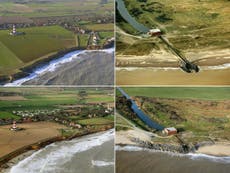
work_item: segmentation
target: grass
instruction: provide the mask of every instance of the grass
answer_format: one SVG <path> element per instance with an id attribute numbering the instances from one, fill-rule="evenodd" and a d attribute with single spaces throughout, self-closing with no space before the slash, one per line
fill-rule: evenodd
<path id="1" fill-rule="evenodd" d="M 101 125 L 113 123 L 114 121 L 107 118 L 92 118 L 88 119 L 80 120 L 77 122 L 82 125 Z"/>
<path id="2" fill-rule="evenodd" d="M 69 88 L 71 89 L 65 88 L 66 89 L 56 88 L 0 88 L 0 92 L 5 92 L 3 93 L 12 92 L 17 93 L 17 95 L 20 95 L 26 98 L 26 100 L 16 101 L 10 101 L 4 100 L 0 101 L 0 111 L 11 113 L 14 110 L 24 110 L 43 109 L 49 109 L 58 108 L 62 105 L 81 104 L 83 104 L 83 101 L 81 101 L 78 95 L 78 89 L 74 88 L 75 89 Z M 104 90 L 104 93 L 99 94 L 97 93 L 95 98 L 94 98 L 96 101 L 96 97 L 99 97 L 99 101 L 101 96 L 103 99 L 106 92 Z M 85 89 L 88 94 L 91 95 L 90 92 L 95 93 L 94 89 Z M 109 100 L 106 95 L 105 100 Z M 110 100 L 113 100 L 113 96 L 112 99 Z"/>
<path id="3" fill-rule="evenodd" d="M 58 16 L 79 15 L 85 15 L 94 14 L 99 15 L 107 13 L 111 15 L 113 14 L 113 1 L 109 0 L 109 3 L 103 6 L 100 5 L 101 0 L 87 1 L 82 0 L 78 1 L 74 0 L 51 1 L 47 1 L 46 3 L 39 2 L 34 0 L 19 6 L 13 2 L 1 2 L 0 7 L 0 16 L 15 16 L 17 15 L 29 17 L 37 17 Z"/>
<path id="4" fill-rule="evenodd" d="M 87 34 L 80 34 L 79 36 L 78 34 L 79 42 L 79 46 L 82 47 L 87 47 L 89 38 L 90 36 Z"/>
<path id="5" fill-rule="evenodd" d="M 0 51 L 1 49 L 0 53 L 1 61 L 0 66 L 0 70 L 1 72 L 1 68 L 12 68 L 16 67 L 21 64 L 22 64 L 22 61 L 10 50 L 3 44 L 2 43 L 1 41 L 0 43 Z"/>
<path id="6" fill-rule="evenodd" d="M 114 29 L 114 24 L 112 23 L 109 23 L 105 24 L 90 24 L 84 25 L 85 28 L 89 30 L 96 31 L 113 31 Z"/>
<path id="7" fill-rule="evenodd" d="M 212 100 L 226 100 L 230 99 L 230 88 L 228 87 L 152 87 L 154 88 L 146 87 L 139 88 L 135 87 L 123 87 L 122 89 L 126 92 L 131 96 L 142 96 L 151 97 L 170 98 L 174 98 L 189 99 L 193 99 Z M 119 92 L 120 91 L 116 92 L 119 93 Z"/>
<path id="8" fill-rule="evenodd" d="M 21 118 L 17 116 L 12 114 L 13 113 L 8 112 L 0 111 L 0 119 L 13 119 L 17 120 Z"/>
<path id="9" fill-rule="evenodd" d="M 9 31 L 5 30 L 0 30 L 0 53 L 2 61 L 1 62 L 1 70 L 4 74 L 4 70 L 11 68 L 12 71 L 17 67 L 23 66 L 49 54 L 57 52 L 75 46 L 75 41 L 73 33 L 59 26 L 47 26 L 43 27 L 34 27 L 19 29 L 17 30 L 27 33 L 23 36 L 10 36 Z"/>
<path id="10" fill-rule="evenodd" d="M 166 35 L 171 43 L 177 48 L 185 51 L 193 49 L 212 48 L 212 49 L 217 48 L 226 48 L 230 46 L 230 43 L 227 41 L 230 39 L 229 34 L 230 30 L 228 26 L 230 22 L 227 22 L 230 17 L 228 3 L 228 1 L 215 1 L 211 0 L 205 1 L 189 0 L 191 1 L 181 0 L 170 1 L 166 0 L 154 0 L 156 1 L 148 0 L 146 2 L 126 0 L 126 6 L 132 16 L 134 16 L 137 21 L 143 24 L 149 28 L 159 28 L 166 33 Z M 118 14 L 119 19 L 117 25 L 125 31 L 132 34 L 136 35 L 140 34 L 136 30 L 131 27 L 128 23 L 123 20 L 121 20 Z M 118 37 L 118 44 L 120 40 Z M 118 49 L 121 53 L 123 51 Z"/>

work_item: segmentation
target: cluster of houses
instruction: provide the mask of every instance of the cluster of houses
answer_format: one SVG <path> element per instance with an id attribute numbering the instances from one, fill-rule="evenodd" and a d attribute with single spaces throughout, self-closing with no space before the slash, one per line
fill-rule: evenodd
<path id="1" fill-rule="evenodd" d="M 37 110 L 28 110 L 22 111 L 20 110 L 16 111 L 12 111 L 13 114 L 19 116 L 23 118 L 29 117 L 31 118 L 39 115 L 44 116 L 50 116 L 55 115 L 59 113 L 60 113 L 61 110 L 60 109 L 46 110 L 48 109 L 41 110 L 43 109 L 39 109 Z"/>
<path id="2" fill-rule="evenodd" d="M 89 118 L 102 117 L 104 116 L 113 114 L 114 109 L 113 105 L 109 103 L 105 104 L 100 103 L 98 104 L 92 104 L 93 108 L 91 111 L 88 106 L 78 105 L 68 106 L 67 108 L 61 109 L 53 109 L 51 110 L 47 109 L 27 110 L 17 110 L 12 111 L 12 114 L 17 116 L 20 117 L 17 121 L 17 123 L 37 122 L 40 121 L 54 121 L 61 124 L 74 128 L 79 128 L 77 129 L 84 128 L 89 128 L 77 123 L 78 122 L 70 117 L 79 116 L 80 120 L 82 118 Z M 16 121 L 10 118 L 8 119 L 0 119 L 0 125 L 6 125 L 13 124 L 11 130 L 18 130 L 18 128 L 16 125 Z"/>

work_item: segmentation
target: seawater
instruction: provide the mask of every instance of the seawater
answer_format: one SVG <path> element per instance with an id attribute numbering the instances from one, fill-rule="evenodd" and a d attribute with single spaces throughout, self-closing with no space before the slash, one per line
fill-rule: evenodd
<path id="1" fill-rule="evenodd" d="M 219 157 L 202 154 L 191 153 L 187 154 L 179 154 L 168 152 L 162 152 L 148 149 L 144 149 L 140 147 L 130 146 L 120 147 L 122 146 L 116 146 L 116 173 L 138 173 L 142 172 L 149 173 L 174 173 L 178 172 L 187 173 L 229 173 L 230 167 L 230 157 Z"/>
<path id="2" fill-rule="evenodd" d="M 110 130 L 105 132 L 82 137 L 78 139 L 74 139 L 70 141 L 66 141 L 54 143 L 34 153 L 11 168 L 10 173 L 100 173 L 114 173 L 114 130 Z"/>

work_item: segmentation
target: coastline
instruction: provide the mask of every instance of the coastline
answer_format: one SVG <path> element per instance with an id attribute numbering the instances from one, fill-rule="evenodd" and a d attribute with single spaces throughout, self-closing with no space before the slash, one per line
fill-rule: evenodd
<path id="1" fill-rule="evenodd" d="M 40 59 L 39 57 L 38 60 L 19 69 L 21 71 L 8 75 L 4 75 L 0 76 L 0 85 L 4 85 L 18 80 L 22 78 L 29 77 L 30 75 L 30 73 L 32 73 L 34 69 L 37 69 L 43 66 L 48 64 L 52 61 L 60 58 L 72 52 L 77 51 L 87 51 L 92 50 L 99 51 L 104 49 L 108 49 L 114 47 L 112 43 L 111 45 L 105 46 L 103 48 L 99 49 L 88 49 L 85 47 L 72 47 L 64 50 L 58 51 L 58 52 L 51 55 L 44 55 L 44 58 Z"/>
<path id="2" fill-rule="evenodd" d="M 67 141 L 77 138 L 93 134 L 107 131 L 111 129 L 113 129 L 113 127 L 104 127 L 104 128 L 96 130 L 90 130 L 84 131 L 80 133 L 75 134 L 71 136 L 66 137 L 60 136 L 55 137 L 43 140 L 23 147 L 18 149 L 15 151 L 4 156 L 0 158 L 0 173 L 5 173 L 5 171 L 10 170 L 11 167 L 17 163 L 31 155 L 36 151 L 41 149 L 51 144 L 56 142 Z"/>
<path id="3" fill-rule="evenodd" d="M 191 145 L 184 146 L 180 144 L 174 143 L 155 143 L 151 141 L 151 139 L 150 134 L 144 133 L 140 131 L 134 130 L 130 130 L 126 131 L 122 131 L 116 132 L 116 138 L 115 145 L 119 147 L 127 147 L 136 148 L 134 147 L 140 148 L 137 150 L 142 150 L 140 149 L 152 151 L 167 152 L 177 154 L 203 154 L 218 157 L 230 157 L 230 143 L 219 142 L 217 143 L 210 143 L 204 144 L 199 146 L 199 143 L 197 146 Z"/>

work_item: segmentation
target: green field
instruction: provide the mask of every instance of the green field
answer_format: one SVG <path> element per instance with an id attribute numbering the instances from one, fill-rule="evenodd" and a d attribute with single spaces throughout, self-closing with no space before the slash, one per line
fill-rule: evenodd
<path id="1" fill-rule="evenodd" d="M 26 35 L 14 36 L 9 36 L 9 31 L 5 30 L 0 30 L 0 53 L 2 61 L 0 65 L 1 73 L 5 74 L 4 73 L 5 68 L 15 70 L 14 68 L 33 62 L 35 60 L 51 53 L 55 53 L 64 49 L 74 47 L 76 43 L 74 38 L 74 34 L 67 30 L 59 26 L 48 26 L 44 27 L 34 27 L 19 29 L 18 30 L 26 33 Z"/>
<path id="2" fill-rule="evenodd" d="M 11 2 L 7 0 L 1 0 L 0 9 L 0 16 L 16 16 L 21 15 L 19 16 L 34 17 L 59 16 L 78 15 L 95 14 L 99 15 L 107 13 L 108 14 L 112 15 L 113 13 L 114 4 L 113 0 L 109 0 L 107 4 L 101 5 L 101 0 L 93 0 L 95 1 L 87 0 L 57 0 L 59 1 L 51 0 L 44 1 L 32 0 L 31 1 L 23 0 L 20 1 L 22 4 Z"/>
<path id="3" fill-rule="evenodd" d="M 16 120 L 20 118 L 20 117 L 17 116 L 12 114 L 12 113 L 0 111 L 0 119 L 10 119 L 8 118 L 13 119 L 15 119 Z"/>
<path id="4" fill-rule="evenodd" d="M 89 30 L 96 31 L 113 31 L 114 29 L 114 24 L 113 23 L 110 23 L 106 24 L 90 24 L 84 25 L 85 28 Z"/>
<path id="5" fill-rule="evenodd" d="M 92 118 L 88 119 L 80 120 L 77 122 L 82 125 L 101 125 L 113 123 L 114 121 L 107 118 Z"/>
<path id="6" fill-rule="evenodd" d="M 213 100 L 225 100 L 230 99 L 230 88 L 228 87 L 151 87 L 153 88 L 147 87 L 123 87 L 122 89 L 126 92 L 131 96 L 140 96 L 166 98 L 173 98 L 190 99 L 194 99 Z M 120 94 L 118 90 L 116 94 Z"/>
<path id="7" fill-rule="evenodd" d="M 57 108 L 61 105 L 82 104 L 90 102 L 91 101 L 90 97 L 89 100 L 87 97 L 83 99 L 78 95 L 79 90 L 75 88 L 70 89 L 66 88 L 12 88 L 0 88 L 0 93 L 5 93 L 12 92 L 17 94 L 15 95 L 18 95 L 23 96 L 24 100 L 0 100 L 0 111 L 5 111 L 11 113 L 12 110 L 22 110 L 29 109 L 27 110 L 36 109 L 50 109 Z M 96 95 L 101 102 L 108 102 L 113 101 L 113 97 L 109 98 L 105 97 L 107 91 L 102 90 L 98 91 L 94 89 L 86 89 L 86 91 L 89 96 L 97 94 Z M 100 97 L 104 98 L 104 97 L 107 99 L 101 99 Z M 99 95 L 98 92 L 102 92 Z M 98 100 L 95 97 L 94 100 Z"/>
<path id="8" fill-rule="evenodd" d="M 82 47 L 86 47 L 88 45 L 88 41 L 90 36 L 89 34 L 79 34 L 78 37 L 79 41 L 77 42 L 79 42 L 79 46 Z"/>

